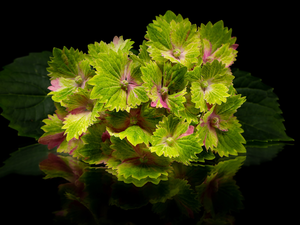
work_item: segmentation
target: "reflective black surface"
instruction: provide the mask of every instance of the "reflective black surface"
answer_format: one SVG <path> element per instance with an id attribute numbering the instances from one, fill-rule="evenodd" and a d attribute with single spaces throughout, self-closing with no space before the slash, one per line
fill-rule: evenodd
<path id="1" fill-rule="evenodd" d="M 15 8 L 24 9 L 22 5 L 14 5 L 6 8 L 10 17 L 0 16 L 3 23 L 1 67 L 10 63 L 16 58 L 27 55 L 31 52 L 52 51 L 53 46 L 60 48 L 64 46 L 78 48 L 86 52 L 87 44 L 102 40 L 109 43 L 115 35 L 121 35 L 136 42 L 135 49 L 141 44 L 148 24 L 158 15 L 170 9 L 189 18 L 192 23 L 206 23 L 210 21 L 215 22 L 222 19 L 225 25 L 233 29 L 233 35 L 237 37 L 237 43 L 239 44 L 237 60 L 233 66 L 249 72 L 254 76 L 260 77 L 264 83 L 272 87 L 279 98 L 279 103 L 285 119 L 284 123 L 288 135 L 296 140 L 292 145 L 286 145 L 281 149 L 274 150 L 271 154 L 262 154 L 256 159 L 257 165 L 242 166 L 233 178 L 243 197 L 242 203 L 244 208 L 231 214 L 237 224 L 300 224 L 299 213 L 299 148 L 297 142 L 297 130 L 299 126 L 297 110 L 298 99 L 297 64 L 297 57 L 293 57 L 297 43 L 293 18 L 293 6 L 274 5 L 270 6 L 244 5 L 233 4 L 226 7 L 220 6 L 221 12 L 217 14 L 216 3 L 211 3 L 204 6 L 187 4 L 183 6 L 172 6 L 164 8 L 154 4 L 153 7 L 144 8 L 134 11 L 134 7 L 117 5 L 116 9 L 107 10 L 89 6 L 76 9 L 63 9 L 59 6 L 54 5 L 40 8 L 35 6 L 31 9 L 23 10 L 16 14 Z M 27 176 L 15 174 L 10 174 L 0 179 L 1 208 L 2 224 L 28 223 L 33 224 L 53 224 L 54 216 L 52 212 L 61 210 L 63 206 L 58 195 L 58 185 L 66 183 L 66 179 L 58 178 L 44 180 L 42 176 Z M 146 224 L 153 221 L 157 224 L 168 224 L 151 211 L 151 202 L 138 210 L 123 210 L 115 206 L 107 206 L 107 208 L 99 213 L 105 217 L 110 212 L 109 217 L 124 222 L 134 221 L 134 224 Z M 17 132 L 8 127 L 8 121 L 1 117 L 1 163 L 13 152 L 19 148 L 36 142 L 30 138 L 18 137 Z M 84 219 L 91 217 L 84 209 L 74 212 L 75 216 L 82 214 Z M 170 213 L 171 219 L 179 215 L 175 210 Z M 189 220 L 183 224 L 195 224 L 199 221 Z M 84 14 L 75 13 L 80 11 L 93 12 Z M 275 157 L 269 157 L 273 152 Z M 225 202 L 222 207 L 226 209 Z M 280 16 L 287 12 L 286 16 Z"/>
<path id="2" fill-rule="evenodd" d="M 248 148 L 248 157 L 240 156 L 222 161 L 215 165 L 209 165 L 189 168 L 179 165 L 174 165 L 176 175 L 167 181 L 161 181 L 159 185 L 148 184 L 141 188 L 118 181 L 103 169 L 95 170 L 89 170 L 81 178 L 79 183 L 61 178 L 43 179 L 44 176 L 28 176 L 13 174 L 1 178 L 2 203 L 6 207 L 1 211 L 5 217 L 10 218 L 11 224 L 28 221 L 32 224 L 95 224 L 93 218 L 97 218 L 100 224 L 196 224 L 200 221 L 204 224 L 271 224 L 280 221 L 284 224 L 296 224 L 300 221 L 297 215 L 299 199 L 299 195 L 297 191 L 297 158 L 289 156 L 295 152 L 296 147 L 290 145 L 280 146 L 262 149 Z M 68 210 L 67 219 L 59 220 L 53 213 L 64 209 Z M 66 200 L 65 192 L 71 193 L 71 200 Z M 58 156 L 52 155 L 48 160 L 56 161 Z M 154 203 L 164 198 L 170 198 L 163 203 Z M 258 157 L 258 153 L 254 151 L 264 151 L 263 156 Z M 185 180 L 192 186 L 185 186 Z M 196 190 L 196 195 L 192 194 L 191 190 Z M 199 210 L 195 210 L 199 201 Z M 58 165 L 52 162 L 51 165 Z"/>

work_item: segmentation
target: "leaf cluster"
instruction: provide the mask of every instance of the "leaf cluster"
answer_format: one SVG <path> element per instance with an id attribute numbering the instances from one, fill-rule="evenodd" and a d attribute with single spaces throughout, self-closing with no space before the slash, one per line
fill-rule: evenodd
<path id="1" fill-rule="evenodd" d="M 72 48 L 54 49 L 48 70 L 51 82 L 49 95 L 56 104 L 56 113 L 43 120 L 45 124 L 42 128 L 44 133 L 38 141 L 43 144 L 47 144 L 49 148 L 58 147 L 56 151 L 67 153 L 90 164 L 105 164 L 109 172 L 117 176 L 119 180 L 141 186 L 148 182 L 157 184 L 168 177 L 173 162 L 189 165 L 211 159 L 213 155 L 227 156 L 245 152 L 241 126 L 234 114 L 245 101 L 245 97 L 237 95 L 232 82 L 234 77 L 229 67 L 235 60 L 237 54 L 235 40 L 222 21 L 212 24 L 198 26 L 168 10 L 165 15 L 159 16 L 147 26 L 146 39 L 142 44 L 138 52 L 132 49 L 133 41 L 116 36 L 111 43 L 98 42 L 88 45 L 88 54 Z"/>

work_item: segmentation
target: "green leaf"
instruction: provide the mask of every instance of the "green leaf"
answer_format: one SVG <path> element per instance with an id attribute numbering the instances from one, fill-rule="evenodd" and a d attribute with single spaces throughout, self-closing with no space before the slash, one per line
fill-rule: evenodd
<path id="1" fill-rule="evenodd" d="M 177 93 L 171 94 L 173 95 L 168 95 L 167 101 L 166 101 L 168 106 L 172 112 L 174 112 L 175 115 L 178 116 L 180 115 L 179 112 L 184 110 L 185 109 L 184 104 L 186 102 L 186 98 L 184 96 L 187 92 L 186 93 L 186 89 L 183 90 Z"/>
<path id="2" fill-rule="evenodd" d="M 242 96 L 246 96 L 247 100 L 235 114 L 238 119 L 242 125 L 244 131 L 243 135 L 247 142 L 256 141 L 261 141 L 265 142 L 272 141 L 293 141 L 293 139 L 287 136 L 283 122 L 282 111 L 280 110 L 278 102 L 277 103 L 278 97 L 274 93 L 272 88 L 268 86 L 261 82 L 261 79 L 253 76 L 248 72 L 236 69 L 232 71 L 235 77 L 234 81 L 234 86 L 239 94 L 240 93 Z"/>
<path id="3" fill-rule="evenodd" d="M 153 88 L 155 86 L 161 86 L 162 76 L 162 72 L 156 62 L 150 61 L 151 62 L 147 63 L 145 67 L 141 67 L 142 77 L 141 77 L 144 82 L 143 85 L 149 93 Z"/>
<path id="4" fill-rule="evenodd" d="M 193 159 L 197 159 L 196 155 L 202 151 L 202 140 L 200 140 L 196 134 L 192 133 L 187 133 L 190 128 L 188 123 L 187 123 L 182 120 L 171 115 L 167 116 L 159 124 L 156 131 L 153 133 L 152 140 L 152 147 L 150 147 L 150 151 L 155 153 L 160 156 L 163 155 L 172 158 L 176 161 L 181 162 L 188 165 L 189 161 L 193 161 Z"/>
<path id="5" fill-rule="evenodd" d="M 45 159 L 47 158 L 49 151 L 47 147 L 47 146 L 39 144 L 35 144 L 21 148 L 18 150 L 12 153 L 9 158 L 5 161 L 4 160 L 4 164 L 5 165 L 0 168 L 0 177 L 3 177 L 9 174 L 13 173 L 25 175 L 32 175 L 34 176 L 43 174 L 39 167 L 39 163 Z"/>
<path id="6" fill-rule="evenodd" d="M 70 113 L 65 119 L 63 123 L 64 125 L 61 129 L 66 129 L 65 134 L 67 134 L 66 140 L 68 141 L 74 138 L 78 139 L 81 134 L 86 131 L 88 127 L 95 123 L 97 121 L 97 117 L 99 117 L 99 112 L 103 110 L 103 104 L 97 101 L 92 109 L 92 110 L 81 111 L 80 113 L 74 114 Z"/>
<path id="7" fill-rule="evenodd" d="M 43 134 L 41 127 L 44 125 L 42 121 L 43 119 L 47 118 L 48 114 L 53 114 L 55 107 L 51 98 L 47 95 L 49 91 L 47 88 L 51 85 L 47 73 L 47 62 L 52 53 L 48 52 L 42 52 L 40 53 L 31 53 L 27 56 L 15 59 L 13 63 L 6 65 L 0 73 L 0 105 L 3 110 L 2 116 L 3 116 L 10 121 L 9 126 L 18 131 L 18 135 L 30 137 L 37 139 Z"/>
<path id="8" fill-rule="evenodd" d="M 241 133 L 244 131 L 240 128 L 241 126 L 238 121 L 238 120 L 235 119 L 231 121 L 233 122 L 232 126 L 228 131 L 222 131 L 218 129 L 216 129 L 216 131 L 218 139 L 218 143 L 217 147 L 213 148 L 212 150 L 219 153 L 218 154 L 222 157 L 224 156 L 228 157 L 230 153 L 230 155 L 238 155 L 238 153 L 246 153 L 246 150 L 243 144 L 247 144 L 244 138 Z"/>
<path id="9" fill-rule="evenodd" d="M 114 151 L 112 154 L 112 156 L 122 161 L 115 169 L 117 170 L 118 178 L 125 179 L 131 177 L 134 179 L 140 180 L 144 179 L 148 177 L 155 180 L 160 178 L 163 175 L 168 177 L 169 167 L 171 160 L 165 157 L 159 157 L 155 154 L 150 152 L 150 151 L 144 144 L 140 144 L 136 146 L 131 145 L 126 139 L 121 140 L 121 139 L 115 137 L 111 137 L 111 142 L 114 143 L 110 146 Z"/>
<path id="10" fill-rule="evenodd" d="M 180 22 L 184 19 L 183 18 L 180 13 L 179 15 L 178 13 L 177 17 L 176 14 L 170 10 L 168 10 L 163 17 L 165 21 L 166 20 L 169 24 L 173 19 L 175 22 Z"/>
<path id="11" fill-rule="evenodd" d="M 237 52 L 235 49 L 231 48 L 229 43 L 225 44 L 224 44 L 214 52 L 214 53 L 207 57 L 207 62 L 210 62 L 216 59 L 224 64 L 225 64 L 226 68 L 227 68 L 233 64 L 236 59 L 237 53 Z"/>
<path id="12" fill-rule="evenodd" d="M 109 139 L 103 142 L 102 137 L 106 130 L 106 126 L 103 124 L 94 124 L 94 125 L 88 128 L 88 133 L 82 136 L 81 138 L 84 142 L 84 146 L 78 150 L 78 152 L 82 158 L 83 161 L 90 164 L 99 164 L 107 161 L 112 151 L 111 149 L 105 148 L 109 143 Z"/>
<path id="13" fill-rule="evenodd" d="M 188 79 L 193 82 L 191 88 L 192 98 L 192 102 L 196 104 L 195 107 L 200 109 L 201 112 L 207 111 L 207 107 L 206 103 L 213 104 L 221 104 L 222 102 L 226 102 L 228 96 L 230 96 L 228 92 L 229 90 L 229 85 L 231 84 L 233 77 L 228 71 L 224 64 L 215 59 L 212 63 L 206 63 L 201 69 L 196 67 L 194 71 L 188 73 Z"/>
<path id="14" fill-rule="evenodd" d="M 94 86 L 91 95 L 91 99 L 99 99 L 100 103 L 105 103 L 105 107 L 111 111 L 114 109 L 118 110 L 125 110 L 129 111 L 130 107 L 135 107 L 143 102 L 148 102 L 148 97 L 144 88 L 142 87 L 140 82 L 141 80 L 137 70 L 137 65 L 128 59 L 128 55 L 120 50 L 117 53 L 111 50 L 107 53 L 100 53 L 95 61 L 95 65 L 94 65 L 97 70 L 97 75 L 92 78 L 88 83 Z"/>
<path id="15" fill-rule="evenodd" d="M 168 176 L 162 174 L 162 175 L 157 178 L 154 178 L 148 177 L 140 179 L 136 179 L 131 176 L 127 178 L 126 178 L 123 176 L 118 176 L 118 181 L 122 181 L 127 184 L 133 184 L 137 187 L 142 187 L 146 184 L 151 182 L 152 183 L 156 185 L 157 185 L 161 182 L 159 181 L 164 181 L 168 180 Z"/>
<path id="16" fill-rule="evenodd" d="M 133 47 L 131 46 L 135 43 L 132 41 L 129 40 L 131 39 L 126 39 L 124 42 L 123 37 L 124 36 L 117 37 L 116 35 L 113 40 L 110 44 L 108 44 L 109 47 L 115 51 L 118 52 L 118 50 L 122 50 L 121 51 L 126 53 L 128 54 L 130 49 Z"/>
<path id="17" fill-rule="evenodd" d="M 198 123 L 198 119 L 197 115 L 200 114 L 200 110 L 196 109 L 195 105 L 196 104 L 191 101 L 191 91 L 184 96 L 186 99 L 185 103 L 184 104 L 184 110 L 178 112 L 178 117 L 180 117 L 184 119 L 190 124 L 192 122 Z"/>
<path id="18" fill-rule="evenodd" d="M 220 105 L 215 105 L 202 117 L 198 126 L 197 127 L 199 137 L 204 140 L 204 144 L 207 150 L 211 149 L 213 151 L 218 153 L 221 157 L 226 156 L 232 155 L 236 155 L 239 153 L 245 153 L 246 151 L 245 147 L 243 146 L 246 142 L 241 134 L 243 131 L 239 122 L 233 115 L 238 107 L 246 100 L 239 95 L 236 96 L 230 96 L 228 102 L 224 103 Z"/>
<path id="19" fill-rule="evenodd" d="M 190 68 L 191 68 L 193 64 L 198 62 L 198 57 L 200 54 L 200 37 L 196 25 L 192 25 L 187 19 L 183 20 L 181 19 L 177 20 L 174 16 L 169 13 L 169 15 L 166 14 L 166 19 L 163 17 L 156 17 L 157 20 L 153 21 L 153 24 L 149 24 L 147 27 L 147 32 L 146 39 L 150 40 L 146 43 L 148 47 L 149 46 L 148 50 L 153 60 L 161 62 L 166 62 L 164 61 L 169 60 L 173 63 L 180 63 Z"/>
<path id="20" fill-rule="evenodd" d="M 96 42 L 93 43 L 95 44 L 89 44 L 88 47 L 88 53 L 87 58 L 91 64 L 93 67 L 94 65 L 94 60 L 98 58 L 98 54 L 100 53 L 104 53 L 109 52 L 109 48 L 107 44 L 105 42 L 101 41 L 100 43 Z"/>
<path id="21" fill-rule="evenodd" d="M 52 86 L 49 87 L 54 91 L 52 91 L 47 95 L 52 95 L 52 99 L 53 101 L 61 103 L 61 101 L 66 99 L 67 97 L 73 93 L 75 93 L 78 91 L 78 87 L 74 79 L 71 79 L 62 77 L 56 79 L 51 82 Z"/>
<path id="22" fill-rule="evenodd" d="M 63 120 L 59 118 L 57 114 L 52 115 L 54 116 L 49 115 L 48 118 L 49 119 L 45 119 L 42 121 L 46 124 L 40 128 L 45 132 L 38 140 L 39 143 L 44 145 L 48 145 L 48 149 L 51 149 L 55 147 L 59 147 L 64 140 L 65 140 L 64 129 L 62 129 L 63 124 Z"/>
<path id="23" fill-rule="evenodd" d="M 108 112 L 108 116 L 106 118 L 108 122 L 107 129 L 110 135 L 118 137 L 122 139 L 126 137 L 129 142 L 135 146 L 140 143 L 144 143 L 147 145 L 149 145 L 150 138 L 152 134 L 156 129 L 156 125 L 161 119 L 163 115 L 160 109 L 153 108 L 145 104 L 135 109 L 130 109 L 130 112 L 123 111 L 115 112 L 117 111 Z"/>
<path id="24" fill-rule="evenodd" d="M 116 136 L 120 137 L 120 139 L 124 139 L 126 137 L 129 142 L 135 146 L 138 144 L 143 143 L 147 144 L 148 146 L 151 138 L 151 134 L 141 128 L 140 126 L 135 125 L 127 128 L 125 131 L 118 133 L 118 135 L 114 134 Z"/>
<path id="25" fill-rule="evenodd" d="M 226 104 L 217 105 L 215 108 L 215 112 L 216 114 L 221 116 L 221 119 L 226 120 L 228 120 L 232 115 L 236 113 L 238 108 L 239 108 L 246 102 L 246 98 L 245 97 L 241 97 L 241 95 L 234 95 L 227 98 Z"/>
<path id="26" fill-rule="evenodd" d="M 53 49 L 53 57 L 50 58 L 49 66 L 50 66 L 47 70 L 49 73 L 50 78 L 51 76 L 51 80 L 62 77 L 67 78 L 74 78 L 79 75 L 80 70 L 78 66 L 80 61 L 82 61 L 85 57 L 83 53 L 77 49 L 78 50 L 74 50 L 74 48 L 66 49 L 68 48 L 64 47 L 63 50 L 56 48 Z"/>
<path id="27" fill-rule="evenodd" d="M 212 24 L 211 22 L 208 22 L 207 25 L 201 24 L 201 27 L 199 28 L 200 34 L 201 39 L 204 39 L 209 40 L 212 46 L 212 50 L 210 51 L 214 52 L 223 44 L 229 43 L 231 45 L 235 43 L 236 39 L 231 37 L 232 30 L 227 28 L 228 27 L 224 27 L 224 24 L 222 20 L 219 21 L 213 25 Z"/>
<path id="28" fill-rule="evenodd" d="M 212 104 L 219 104 L 219 106 L 222 102 L 226 102 L 226 97 L 230 96 L 229 95 L 228 92 L 228 88 L 222 84 L 211 84 L 205 91 L 204 97 L 207 103 Z"/>

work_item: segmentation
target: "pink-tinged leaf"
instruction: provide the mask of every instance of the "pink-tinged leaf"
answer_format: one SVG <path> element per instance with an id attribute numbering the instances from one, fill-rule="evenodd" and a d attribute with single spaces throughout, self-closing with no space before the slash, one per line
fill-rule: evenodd
<path id="1" fill-rule="evenodd" d="M 232 47 L 235 51 L 239 45 L 240 44 L 232 44 L 234 45 L 230 46 L 231 49 Z"/>
<path id="2" fill-rule="evenodd" d="M 187 136 L 194 133 L 194 126 L 190 125 L 188 128 L 188 130 L 177 138 L 178 139 L 182 137 Z"/>
<path id="3" fill-rule="evenodd" d="M 82 113 L 87 111 L 86 107 L 84 106 L 80 107 L 74 109 L 69 112 L 74 115 L 77 114 Z"/>
<path id="4" fill-rule="evenodd" d="M 60 89 L 61 88 L 62 88 L 59 83 L 59 78 L 55 78 L 57 79 L 51 81 L 51 85 L 53 86 L 49 86 L 48 89 L 52 91 L 56 91 Z"/>
<path id="5" fill-rule="evenodd" d="M 62 133 L 57 133 L 52 135 L 48 135 L 40 138 L 38 141 L 39 143 L 44 145 L 48 145 L 48 149 L 50 150 L 54 148 L 55 147 L 61 146 L 60 145 L 65 139 L 66 135 L 64 135 L 64 132 L 60 132 Z"/>
<path id="6" fill-rule="evenodd" d="M 55 114 L 57 115 L 58 119 L 61 119 L 59 120 L 64 121 L 64 119 L 68 114 L 68 112 L 67 112 L 65 107 L 61 106 L 59 103 L 55 102 L 54 101 L 55 108 L 56 106 Z"/>
<path id="7" fill-rule="evenodd" d="M 59 177 L 62 177 L 71 182 L 75 182 L 75 178 L 72 170 L 66 163 L 63 159 L 56 155 L 52 153 L 51 152 L 48 156 L 48 158 L 42 161 L 39 165 L 40 169 L 46 173 L 48 175 L 44 178 L 50 178 L 55 177 L 55 174 L 60 174 Z"/>
<path id="8" fill-rule="evenodd" d="M 113 39 L 113 43 L 116 45 L 117 45 L 119 41 L 119 37 L 115 36 Z"/>
<path id="9" fill-rule="evenodd" d="M 44 179 L 59 177 L 63 178 L 70 182 L 71 183 L 67 183 L 59 185 L 59 189 L 65 189 L 63 188 L 67 186 L 67 190 L 73 190 L 71 191 L 81 198 L 83 198 L 87 195 L 84 191 L 84 185 L 79 179 L 85 170 L 86 166 L 86 164 L 85 164 L 80 161 L 69 156 L 65 157 L 65 156 L 56 155 L 52 153 L 50 153 L 47 159 L 43 161 L 39 164 L 40 169 L 47 175 Z"/>
<path id="10" fill-rule="evenodd" d="M 207 58 L 211 55 L 212 47 L 211 43 L 207 40 L 205 39 L 203 40 L 204 44 L 204 49 L 203 62 L 205 63 L 207 62 Z"/>
<path id="11" fill-rule="evenodd" d="M 158 99 L 163 108 L 165 108 L 169 110 L 170 110 L 169 106 L 168 106 L 166 101 L 167 99 L 167 97 L 164 101 L 162 96 L 159 90 L 157 93 L 157 97 L 158 97 L 155 102 L 151 102 L 151 106 L 154 107 L 159 107 L 159 108 L 161 107 L 157 106 L 158 101 Z"/>
<path id="12" fill-rule="evenodd" d="M 111 136 L 110 135 L 108 131 L 106 130 L 102 135 L 101 140 L 103 141 L 101 142 L 105 142 L 108 138 L 109 140 Z"/>

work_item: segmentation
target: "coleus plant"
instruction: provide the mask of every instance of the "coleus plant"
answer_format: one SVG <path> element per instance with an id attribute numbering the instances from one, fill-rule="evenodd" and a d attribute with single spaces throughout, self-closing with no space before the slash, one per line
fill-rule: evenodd
<path id="1" fill-rule="evenodd" d="M 39 139 L 39 143 L 48 145 L 49 150 L 57 146 L 57 152 L 67 153 L 91 165 L 105 165 L 108 172 L 117 176 L 119 180 L 141 186 L 149 182 L 156 184 L 167 179 L 173 162 L 182 163 L 189 166 L 212 159 L 216 156 L 222 157 L 246 152 L 244 145 L 246 142 L 242 135 L 241 125 L 234 115 L 239 107 L 246 101 L 233 87 L 233 76 L 230 67 L 236 59 L 237 53 L 236 37 L 231 37 L 231 30 L 223 26 L 223 22 L 198 26 L 168 10 L 163 16 L 157 16 L 153 22 L 147 26 L 147 32 L 138 52 L 132 49 L 133 41 L 116 36 L 111 43 L 98 42 L 88 45 L 88 54 L 72 48 L 54 49 L 48 70 L 51 82 L 49 89 L 56 107 L 55 113 L 42 121 L 46 124 L 41 129 L 45 132 Z"/>

